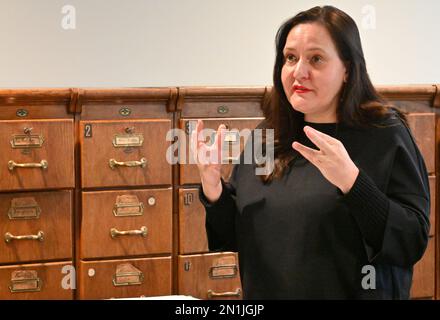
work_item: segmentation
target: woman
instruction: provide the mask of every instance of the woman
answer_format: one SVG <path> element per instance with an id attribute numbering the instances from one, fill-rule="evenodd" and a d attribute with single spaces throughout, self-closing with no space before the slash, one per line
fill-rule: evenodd
<path id="1" fill-rule="evenodd" d="M 409 299 L 413 265 L 423 256 L 428 242 L 430 197 L 428 179 L 425 164 L 401 113 L 387 106 L 375 90 L 368 76 L 358 29 L 354 21 L 345 13 L 331 6 L 323 6 L 302 12 L 285 22 L 277 32 L 273 95 L 271 102 L 265 109 L 265 120 L 259 128 L 275 128 L 274 167 L 272 172 L 263 177 L 255 175 L 255 164 L 236 164 L 228 184 L 221 179 L 219 163 L 200 161 L 200 151 L 217 151 L 221 146 L 221 137 L 210 147 L 195 138 L 204 127 L 200 120 L 192 137 L 201 180 L 200 198 L 206 209 L 206 228 L 210 250 L 238 250 L 244 299 Z M 225 129 L 220 126 L 216 137 Z"/>

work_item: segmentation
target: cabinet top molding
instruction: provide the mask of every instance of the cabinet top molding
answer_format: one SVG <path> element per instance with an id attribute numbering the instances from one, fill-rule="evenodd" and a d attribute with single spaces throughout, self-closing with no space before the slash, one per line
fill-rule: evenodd
<path id="1" fill-rule="evenodd" d="M 6 106 L 28 104 L 32 105 L 47 104 L 60 104 L 68 107 L 69 113 L 81 112 L 82 105 L 88 102 L 112 102 L 116 103 L 129 102 L 158 101 L 167 101 L 167 111 L 173 111 L 180 110 L 184 100 L 196 100 L 203 99 L 214 100 L 221 99 L 256 100 L 268 98 L 272 87 L 268 86 L 195 86 L 185 86 L 181 87 L 168 87 L 114 88 L 0 88 L 0 106 Z M 430 107 L 440 108 L 440 84 L 426 84 L 424 85 L 381 85 L 375 86 L 379 93 L 388 99 L 397 100 L 424 101 L 429 102 Z"/>

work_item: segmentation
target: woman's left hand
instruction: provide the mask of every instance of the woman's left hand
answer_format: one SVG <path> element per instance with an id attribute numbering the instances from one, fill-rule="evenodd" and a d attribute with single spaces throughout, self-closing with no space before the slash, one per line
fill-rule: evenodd
<path id="1" fill-rule="evenodd" d="M 341 190 L 345 194 L 349 192 L 353 185 L 360 171 L 351 159 L 342 142 L 307 125 L 304 129 L 307 136 L 319 149 L 319 150 L 312 149 L 297 142 L 293 142 L 292 147 L 303 155 L 308 160 L 317 167 L 326 179 Z"/>

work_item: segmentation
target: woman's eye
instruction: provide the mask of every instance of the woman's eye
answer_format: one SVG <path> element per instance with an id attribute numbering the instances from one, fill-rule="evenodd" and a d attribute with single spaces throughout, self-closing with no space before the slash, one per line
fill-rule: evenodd
<path id="1" fill-rule="evenodd" d="M 323 60 L 321 56 L 316 56 L 312 57 L 312 63 L 321 63 Z"/>
<path id="2" fill-rule="evenodd" d="M 290 63 L 292 63 L 296 61 L 296 57 L 294 55 L 290 54 L 289 54 L 285 56 L 285 60 Z"/>

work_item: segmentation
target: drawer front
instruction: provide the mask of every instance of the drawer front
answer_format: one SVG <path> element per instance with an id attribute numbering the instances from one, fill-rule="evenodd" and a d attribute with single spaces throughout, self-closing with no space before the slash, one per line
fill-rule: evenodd
<path id="1" fill-rule="evenodd" d="M 132 255 L 171 253 L 172 249 L 172 188 L 166 189 L 135 190 L 83 192 L 82 197 L 81 248 L 81 258 L 114 257 Z"/>
<path id="2" fill-rule="evenodd" d="M 69 118 L 71 115 L 68 113 L 66 105 L 58 104 L 29 105 L 21 104 L 22 105 L 6 106 L 1 104 L 0 120 L 10 120 L 14 119 L 18 120 L 27 119 L 58 119 Z"/>
<path id="3" fill-rule="evenodd" d="M 150 102 L 117 104 L 107 103 L 88 103 L 82 106 L 81 119 L 93 120 L 118 119 L 127 121 L 127 119 L 135 119 L 168 118 L 172 118 L 173 114 L 166 111 L 166 103 L 163 101 L 152 101 Z"/>
<path id="4" fill-rule="evenodd" d="M 0 267 L 0 300 L 69 300 L 73 299 L 73 289 L 75 286 L 75 273 L 71 262 L 65 262 L 61 263 L 50 263 L 40 264 L 22 265 L 4 266 Z"/>
<path id="5" fill-rule="evenodd" d="M 0 121 L 0 163 L 0 191 L 31 189 L 58 188 L 74 188 L 74 139 L 73 120 L 53 120 L 38 120 L 26 121 L 22 120 Z"/>
<path id="6" fill-rule="evenodd" d="M 243 129 L 253 130 L 264 118 L 255 118 L 253 119 L 203 119 L 204 127 L 206 129 L 210 129 L 217 130 L 220 124 L 225 124 L 231 132 L 241 131 L 242 137 L 238 139 L 238 135 L 235 143 L 231 141 L 227 147 L 224 144 L 225 152 L 227 149 L 230 157 L 235 158 L 239 158 L 240 154 L 244 147 L 247 140 L 247 136 L 244 133 Z M 189 164 L 189 143 L 186 143 L 186 159 L 188 164 L 180 164 L 180 184 L 193 184 L 200 183 L 200 179 L 198 169 L 196 164 Z M 186 119 L 180 121 L 180 127 L 187 134 L 188 142 L 189 140 L 189 133 L 194 130 L 198 119 Z M 234 164 L 230 162 L 222 166 L 222 176 L 226 182 L 229 180 Z M 231 135 L 231 137 L 236 137 L 235 135 Z"/>
<path id="7" fill-rule="evenodd" d="M 236 253 L 209 253 L 211 254 L 180 256 L 178 258 L 178 272 L 179 294 L 191 296 L 202 299 L 242 299 L 242 293 L 239 270 L 238 259 Z"/>
<path id="8" fill-rule="evenodd" d="M 194 188 L 189 189 L 179 189 L 179 252 L 182 254 L 208 252 L 208 244 L 205 226 L 205 210 L 199 199 L 198 189 Z"/>
<path id="9" fill-rule="evenodd" d="M 197 117 L 210 118 L 220 118 L 243 117 L 263 117 L 263 113 L 261 107 L 261 99 L 258 101 L 233 101 L 229 100 L 219 101 L 184 101 L 182 112 L 182 117 L 189 118 Z"/>
<path id="10" fill-rule="evenodd" d="M 58 192 L 22 193 L 4 194 L 0 194 L 0 229 L 2 238 L 0 242 L 0 263 L 23 262 L 42 260 L 68 259 L 72 257 L 72 191 L 60 191 Z"/>
<path id="11" fill-rule="evenodd" d="M 157 257 L 155 258 L 121 260 L 80 262 L 79 273 L 79 286 L 78 290 L 80 299 L 99 299 L 122 298 L 128 298 L 146 296 L 162 296 L 171 294 L 171 257 Z"/>
<path id="12" fill-rule="evenodd" d="M 171 184 L 171 165 L 167 162 L 166 154 L 171 142 L 166 141 L 167 132 L 171 129 L 171 120 L 158 120 L 112 121 L 80 121 L 81 158 L 81 170 L 82 187 L 87 188 L 91 187 L 130 186 L 158 185 Z"/>
<path id="13" fill-rule="evenodd" d="M 414 113 L 408 115 L 408 122 L 417 144 L 424 158 L 428 173 L 435 173 L 435 113 Z"/>
<path id="14" fill-rule="evenodd" d="M 435 296 L 435 238 L 431 237 L 429 241 L 428 246 L 424 255 L 420 261 L 414 266 L 414 270 L 412 286 L 410 294 L 412 299 L 423 298 L 431 298 Z"/>
<path id="15" fill-rule="evenodd" d="M 431 196 L 430 207 L 430 222 L 431 226 L 430 227 L 430 231 L 429 235 L 432 236 L 436 235 L 435 234 L 436 226 L 436 198 L 436 177 L 434 176 L 429 176 L 430 196 Z"/>

